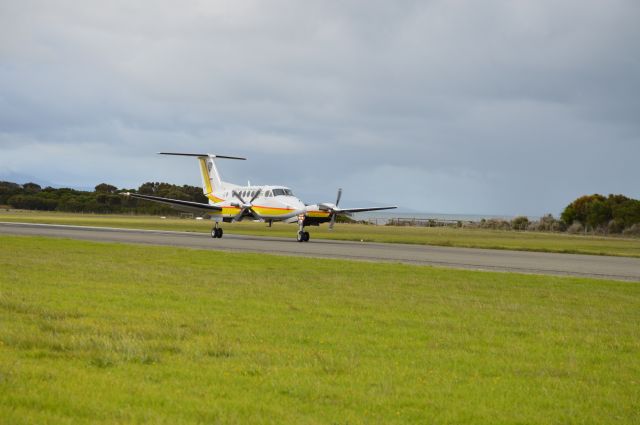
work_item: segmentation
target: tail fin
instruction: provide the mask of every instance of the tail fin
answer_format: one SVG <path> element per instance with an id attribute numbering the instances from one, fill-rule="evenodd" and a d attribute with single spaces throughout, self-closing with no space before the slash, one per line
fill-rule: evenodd
<path id="1" fill-rule="evenodd" d="M 222 181 L 214 160 L 216 158 L 246 160 L 246 158 L 208 154 L 173 153 L 161 152 L 158 154 L 169 155 L 186 156 L 197 157 L 199 161 L 201 174 L 203 182 L 203 193 L 208 197 L 217 190 L 222 190 Z"/>

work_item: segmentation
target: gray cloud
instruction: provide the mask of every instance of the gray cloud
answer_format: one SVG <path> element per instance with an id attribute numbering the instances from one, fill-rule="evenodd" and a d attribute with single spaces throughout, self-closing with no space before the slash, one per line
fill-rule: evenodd
<path id="1" fill-rule="evenodd" d="M 249 156 L 249 163 L 223 163 L 226 178 L 289 184 L 310 201 L 333 198 L 337 186 L 345 187 L 345 201 L 393 202 L 414 209 L 439 212 L 529 214 L 556 212 L 577 195 L 593 192 L 621 192 L 639 198 L 640 110 L 640 55 L 638 50 L 640 7 L 636 1 L 550 1 L 496 2 L 405 1 L 401 2 L 173 2 L 1 2 L 0 11 L 0 174 L 25 173 L 64 185 L 89 186 L 104 181 L 131 187 L 151 179 L 198 184 L 198 174 L 192 162 L 152 156 L 158 150 L 208 151 Z"/>

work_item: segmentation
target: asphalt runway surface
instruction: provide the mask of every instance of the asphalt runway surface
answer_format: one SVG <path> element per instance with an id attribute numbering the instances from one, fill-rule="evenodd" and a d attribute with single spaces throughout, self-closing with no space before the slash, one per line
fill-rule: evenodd
<path id="1" fill-rule="evenodd" d="M 545 253 L 535 252 L 445 247 L 419 245 L 340 241 L 313 239 L 313 234 L 310 242 L 302 243 L 295 241 L 295 230 L 290 238 L 281 238 L 225 234 L 222 239 L 213 239 L 207 234 L 199 233 L 75 226 L 0 222 L 0 234 L 54 237 L 107 242 L 171 246 L 196 249 L 232 251 L 324 258 L 331 258 L 377 262 L 404 263 L 476 270 L 499 271 L 538 274 L 563 275 L 633 281 L 640 281 L 640 259 L 623 257 Z"/>

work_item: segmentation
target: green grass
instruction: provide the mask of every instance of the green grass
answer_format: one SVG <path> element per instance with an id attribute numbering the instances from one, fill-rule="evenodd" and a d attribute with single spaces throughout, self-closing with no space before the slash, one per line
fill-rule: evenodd
<path id="1" fill-rule="evenodd" d="M 73 241 L 58 239 L 0 236 L 0 424 L 52 423 L 161 423 L 172 424 L 225 423 L 368 424 L 372 423 L 529 424 L 640 423 L 640 287 L 636 283 L 454 270 L 414 266 L 366 263 Z"/>
<path id="2" fill-rule="evenodd" d="M 520 250 L 546 252 L 623 256 L 640 258 L 640 238 L 606 237 L 536 232 L 523 232 L 474 229 L 379 226 L 355 224 L 337 224 L 334 231 L 330 231 L 326 224 L 319 227 L 308 227 L 313 239 L 351 240 L 376 242 L 417 244 L 458 247 Z M 0 221 L 82 225 L 198 232 L 209 232 L 213 223 L 208 220 L 179 219 L 175 218 L 162 219 L 158 217 L 114 215 L 75 214 L 10 210 L 12 211 L 0 211 Z M 224 225 L 225 231 L 229 233 L 295 238 L 297 226 L 292 224 L 275 223 L 272 228 L 268 228 L 265 223 L 244 222 Z"/>

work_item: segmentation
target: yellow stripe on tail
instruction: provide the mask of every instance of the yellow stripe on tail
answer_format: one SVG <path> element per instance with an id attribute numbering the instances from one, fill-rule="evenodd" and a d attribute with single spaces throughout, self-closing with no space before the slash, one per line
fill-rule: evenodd
<path id="1" fill-rule="evenodd" d="M 202 178 L 203 180 L 203 188 L 205 192 L 205 195 L 209 195 L 212 194 L 213 190 L 211 183 L 211 179 L 209 173 L 206 160 L 205 158 L 199 158 L 200 165 Z"/>

